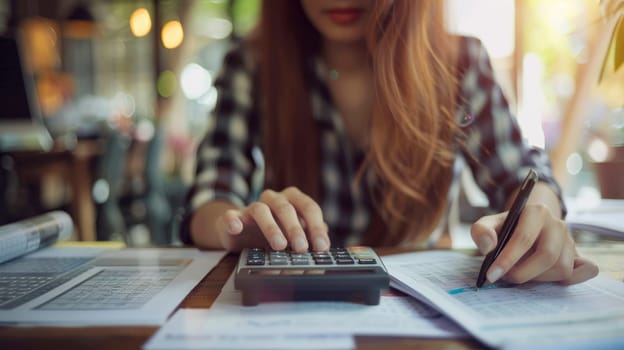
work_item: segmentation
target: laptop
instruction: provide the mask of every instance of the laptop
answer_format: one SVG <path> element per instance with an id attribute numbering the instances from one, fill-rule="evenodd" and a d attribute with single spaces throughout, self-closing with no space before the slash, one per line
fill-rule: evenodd
<path id="1" fill-rule="evenodd" d="M 52 138 L 45 126 L 42 119 L 34 86 L 34 80 L 32 75 L 24 70 L 18 43 L 14 37 L 0 36 L 0 84 L 0 152 L 25 151 L 42 151 L 49 150 L 52 146 Z"/>

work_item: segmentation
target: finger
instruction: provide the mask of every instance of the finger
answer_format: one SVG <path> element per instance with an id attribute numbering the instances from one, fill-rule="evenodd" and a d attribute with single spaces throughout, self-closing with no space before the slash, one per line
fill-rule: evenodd
<path id="1" fill-rule="evenodd" d="M 323 221 L 322 211 L 320 207 L 313 199 L 296 188 L 292 187 L 285 190 L 284 194 L 293 205 L 299 214 L 303 219 L 311 241 L 313 244 L 313 249 L 316 251 L 325 251 L 329 249 L 330 245 L 330 241 L 328 233 L 328 225 Z"/>
<path id="2" fill-rule="evenodd" d="M 570 285 L 583 282 L 592 278 L 596 276 L 599 272 L 598 266 L 591 261 L 587 259 L 580 257 L 576 257 L 574 260 L 574 264 L 573 271 L 571 277 L 566 280 L 562 281 L 561 284 L 566 285 Z"/>
<path id="3" fill-rule="evenodd" d="M 268 205 L 261 202 L 254 202 L 247 209 L 248 214 L 253 218 L 273 250 L 281 250 L 285 249 L 287 245 L 287 241 L 283 233 L 274 218 Z"/>
<path id="4" fill-rule="evenodd" d="M 508 242 L 487 272 L 487 278 L 489 282 L 493 283 L 508 272 L 531 248 L 542 229 L 547 215 L 551 215 L 549 209 L 543 205 L 532 205 L 525 207 L 520 216 L 517 225 Z"/>
<path id="5" fill-rule="evenodd" d="M 560 220 L 550 220 L 545 226 L 534 247 L 526 256 L 505 274 L 505 279 L 514 283 L 520 284 L 539 277 L 558 280 L 568 278 L 572 270 L 572 264 L 574 257 L 574 246 L 572 241 L 568 237 L 567 232 L 567 228 L 564 222 Z M 546 272 L 546 275 L 540 276 Z"/>
<path id="6" fill-rule="evenodd" d="M 271 191 L 265 191 L 261 197 L 261 201 L 265 202 L 270 207 L 271 211 L 278 219 L 282 228 L 285 232 L 288 239 L 293 250 L 297 252 L 305 252 L 308 248 L 308 242 L 304 231 L 301 225 L 295 208 L 284 195 Z"/>
<path id="7" fill-rule="evenodd" d="M 541 282 L 551 282 L 568 280 L 573 274 L 575 256 L 574 241 L 570 238 L 566 239 L 559 259 L 550 269 L 535 277 L 533 280 Z"/>
<path id="8" fill-rule="evenodd" d="M 505 213 L 495 215 L 485 216 L 476 221 L 471 227 L 471 236 L 483 256 L 493 250 L 497 242 L 497 231 L 503 223 L 505 217 Z"/>
<path id="9" fill-rule="evenodd" d="M 218 232 L 225 232 L 231 235 L 236 235 L 240 234 L 243 230 L 243 223 L 241 219 L 242 214 L 240 210 L 230 209 L 225 211 L 225 213 L 218 218 L 216 223 Z"/>

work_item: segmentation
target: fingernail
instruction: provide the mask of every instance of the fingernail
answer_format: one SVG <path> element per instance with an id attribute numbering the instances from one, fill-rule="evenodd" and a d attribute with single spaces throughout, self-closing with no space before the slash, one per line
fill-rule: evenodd
<path id="1" fill-rule="evenodd" d="M 502 277 L 503 273 L 503 270 L 499 267 L 495 267 L 490 269 L 487 275 L 487 278 L 490 283 L 493 283 Z"/>
<path id="2" fill-rule="evenodd" d="M 306 250 L 308 248 L 308 244 L 306 239 L 302 237 L 299 237 L 295 239 L 293 243 L 294 247 L 295 250 L 300 251 Z"/>
<path id="3" fill-rule="evenodd" d="M 287 243 L 285 239 L 280 235 L 276 235 L 272 238 L 271 242 L 272 240 L 271 246 L 275 249 L 282 249 Z"/>
<path id="4" fill-rule="evenodd" d="M 328 248 L 327 243 L 325 239 L 321 237 L 317 237 L 315 240 L 315 247 L 317 251 L 326 251 Z"/>
<path id="5" fill-rule="evenodd" d="M 490 237 L 486 236 L 482 236 L 479 240 L 479 242 L 478 247 L 481 253 L 481 254 L 487 254 L 492 248 L 493 242 Z"/>
<path id="6" fill-rule="evenodd" d="M 240 222 L 237 220 L 231 220 L 229 224 L 229 230 L 232 232 L 236 232 L 240 230 L 241 229 Z"/>

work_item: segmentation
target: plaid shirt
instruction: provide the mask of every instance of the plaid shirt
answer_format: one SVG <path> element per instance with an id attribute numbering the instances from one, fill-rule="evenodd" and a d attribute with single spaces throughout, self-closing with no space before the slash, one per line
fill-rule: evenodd
<path id="1" fill-rule="evenodd" d="M 449 199 L 456 195 L 462 167 L 468 164 L 478 185 L 488 197 L 491 210 L 503 211 L 508 198 L 517 188 L 530 168 L 537 169 L 541 180 L 549 184 L 561 200 L 560 188 L 553 179 L 548 158 L 543 150 L 531 148 L 523 141 L 518 125 L 495 78 L 487 53 L 479 40 L 472 38 L 462 38 L 460 54 L 460 104 L 456 111 L 456 118 L 464 133 L 463 147 L 458 147 Z M 198 147 L 196 177 L 188 195 L 188 208 L 191 213 L 204 204 L 215 199 L 226 200 L 242 208 L 256 200 L 263 189 L 264 167 L 262 156 L 258 101 L 255 86 L 255 67 L 243 45 L 237 45 L 226 55 L 221 72 L 215 82 L 218 93 L 218 102 L 209 119 L 206 135 Z M 321 206 L 333 245 L 357 244 L 362 238 L 369 224 L 372 207 L 369 192 L 365 187 L 370 185 L 370 177 L 359 186 L 352 186 L 354 176 L 364 155 L 355 151 L 348 139 L 342 120 L 331 100 L 325 79 L 327 73 L 320 59 L 313 59 L 310 67 L 314 72 L 310 90 L 314 118 L 319 122 L 321 143 Z M 446 216 L 431 237 L 428 244 L 432 244 L 439 236 Z M 191 243 L 188 230 L 182 230 L 182 242 Z"/>

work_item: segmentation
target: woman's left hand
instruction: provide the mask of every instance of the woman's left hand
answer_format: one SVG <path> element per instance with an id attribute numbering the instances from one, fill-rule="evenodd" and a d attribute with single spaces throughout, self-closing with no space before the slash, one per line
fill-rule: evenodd
<path id="1" fill-rule="evenodd" d="M 507 244 L 487 272 L 487 280 L 492 283 L 502 278 L 507 281 L 518 284 L 530 281 L 556 281 L 566 285 L 578 283 L 588 280 L 598 274 L 598 268 L 593 262 L 578 255 L 574 242 L 568 231 L 566 223 L 557 216 L 553 215 L 551 208 L 544 204 L 527 203 L 520 217 L 516 228 Z M 497 233 L 500 229 L 508 212 L 498 214 L 483 217 L 473 224 L 471 231 L 472 237 L 482 254 L 486 254 L 493 250 L 497 243 Z"/>

